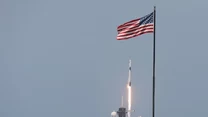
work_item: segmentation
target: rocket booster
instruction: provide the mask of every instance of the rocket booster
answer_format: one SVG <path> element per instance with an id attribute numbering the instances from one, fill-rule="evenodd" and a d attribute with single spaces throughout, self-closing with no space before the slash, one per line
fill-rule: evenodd
<path id="1" fill-rule="evenodd" d="M 127 86 L 128 92 L 128 111 L 132 110 L 131 109 L 131 60 L 129 60 L 129 71 L 128 82 Z M 128 117 L 131 117 L 131 112 L 128 112 Z"/>
<path id="2" fill-rule="evenodd" d="M 131 86 L 131 60 L 129 60 L 129 71 L 128 82 L 128 86 Z"/>

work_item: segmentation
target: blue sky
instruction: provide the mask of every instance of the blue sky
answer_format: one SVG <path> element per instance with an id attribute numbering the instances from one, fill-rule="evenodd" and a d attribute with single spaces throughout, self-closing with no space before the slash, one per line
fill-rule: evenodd
<path id="1" fill-rule="evenodd" d="M 0 5 L 0 88 L 0 117 L 70 117 L 70 116 L 83 117 L 89 116 L 110 117 L 110 113 L 121 105 L 121 96 L 125 95 L 125 106 L 126 104 L 126 87 L 128 72 L 128 60 L 132 58 L 132 73 L 133 103 L 132 108 L 136 110 L 131 117 L 150 117 L 152 107 L 151 103 L 152 87 L 152 34 L 146 34 L 127 41 L 116 41 L 116 27 L 125 22 L 145 15 L 152 12 L 154 4 L 157 8 L 156 35 L 156 117 L 187 117 L 206 116 L 208 103 L 207 84 L 208 59 L 207 32 L 208 9 L 206 0 L 156 0 L 158 1 L 146 0 L 141 1 L 137 0 L 128 1 L 126 0 L 90 0 L 86 1 L 82 0 L 13 0 L 1 0 Z"/>

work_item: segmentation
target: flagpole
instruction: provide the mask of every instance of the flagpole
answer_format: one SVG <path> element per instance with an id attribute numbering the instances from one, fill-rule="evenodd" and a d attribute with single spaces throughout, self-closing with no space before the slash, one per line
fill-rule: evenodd
<path id="1" fill-rule="evenodd" d="M 156 22 L 156 6 L 154 6 L 154 27 L 153 42 L 153 92 L 152 97 L 153 95 L 152 100 L 152 117 L 155 117 L 155 38 L 156 34 L 155 36 L 156 30 L 155 32 Z"/>

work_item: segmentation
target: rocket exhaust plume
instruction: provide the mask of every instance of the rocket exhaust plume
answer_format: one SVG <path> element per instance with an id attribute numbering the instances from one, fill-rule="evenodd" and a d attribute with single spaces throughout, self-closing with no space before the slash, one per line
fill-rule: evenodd
<path id="1" fill-rule="evenodd" d="M 131 114 L 130 110 L 131 112 L 131 92 L 132 94 L 131 89 L 131 60 L 129 60 L 129 71 L 128 82 L 127 86 L 128 92 L 128 108 L 129 112 L 128 113 L 128 117 L 132 116 L 131 115 L 130 112 Z"/>
<path id="2" fill-rule="evenodd" d="M 128 108 L 129 112 L 128 113 L 128 117 L 130 117 L 131 110 L 130 112 L 131 108 L 131 86 L 128 86 Z"/>

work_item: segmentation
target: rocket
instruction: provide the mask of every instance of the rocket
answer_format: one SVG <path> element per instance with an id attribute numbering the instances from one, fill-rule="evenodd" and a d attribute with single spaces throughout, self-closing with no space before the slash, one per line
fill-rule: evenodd
<path id="1" fill-rule="evenodd" d="M 128 82 L 128 86 L 132 87 L 131 86 L 131 60 L 129 60 L 129 71 Z"/>
<path id="2" fill-rule="evenodd" d="M 129 73 L 127 86 L 128 92 L 128 111 L 131 111 L 131 60 L 129 60 Z M 131 112 L 128 112 L 128 117 L 131 117 L 131 113 L 130 115 Z"/>
<path id="3" fill-rule="evenodd" d="M 128 108 L 123 107 L 123 96 L 122 98 L 122 102 L 121 106 L 118 111 L 114 111 L 111 113 L 111 117 L 127 117 L 131 117 L 131 112 L 133 112 L 136 110 L 132 110 L 131 107 L 131 93 L 132 95 L 131 86 L 131 60 L 129 60 L 129 69 L 128 80 L 127 84 L 128 94 Z M 127 113 L 127 116 L 126 115 Z"/>

